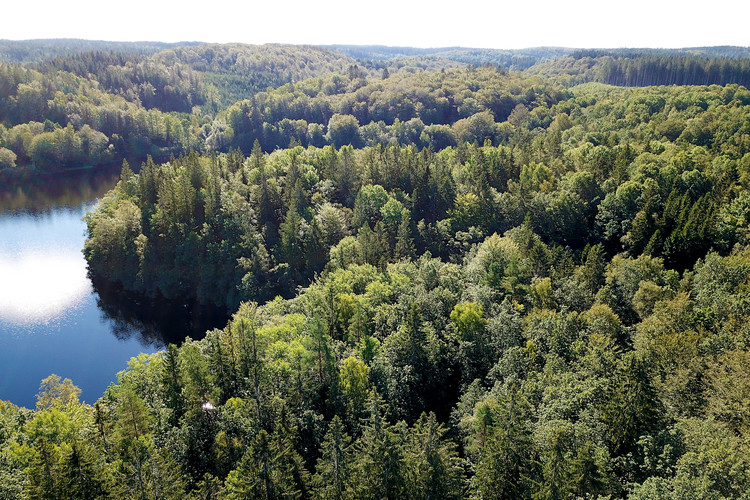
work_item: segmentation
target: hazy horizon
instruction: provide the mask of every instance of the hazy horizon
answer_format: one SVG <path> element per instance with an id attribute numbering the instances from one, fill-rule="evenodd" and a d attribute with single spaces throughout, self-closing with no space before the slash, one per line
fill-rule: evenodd
<path id="1" fill-rule="evenodd" d="M 187 0 L 176 6 L 141 0 L 134 0 L 121 10 L 104 9 L 95 0 L 76 0 L 64 3 L 44 0 L 33 4 L 16 2 L 4 7 L 6 24 L 0 37 L 11 40 L 74 38 L 96 41 L 157 41 L 172 43 L 198 40 L 207 43 L 281 43 L 315 45 L 376 45 L 423 48 L 460 47 L 508 50 L 541 47 L 594 48 L 677 48 L 717 46 L 750 46 L 750 35 L 744 24 L 750 10 L 750 2 L 725 2 L 720 9 L 704 9 L 698 14 L 682 2 L 634 0 L 626 4 L 603 4 L 589 0 L 574 0 L 563 3 L 544 0 L 532 4 L 514 3 L 452 8 L 424 1 L 410 2 L 383 0 L 376 5 L 354 4 L 340 0 L 327 0 L 315 3 L 288 0 L 280 10 L 276 4 L 262 3 L 256 5 L 214 2 L 209 5 L 195 0 Z"/>
<path id="2" fill-rule="evenodd" d="M 469 46 L 465 45 L 447 45 L 422 47 L 407 45 L 394 45 L 382 43 L 320 43 L 266 42 L 214 42 L 202 40 L 194 40 L 188 39 L 172 42 L 145 39 L 139 40 L 116 40 L 74 37 L 57 37 L 53 38 L 32 38 L 20 39 L 0 38 L 0 41 L 21 42 L 84 41 L 93 43 L 154 44 L 161 44 L 173 46 L 181 45 L 210 44 L 283 45 L 315 46 L 322 47 L 380 47 L 392 49 L 413 49 L 424 51 L 446 49 L 478 49 L 518 51 L 541 49 L 584 50 L 636 50 L 640 49 L 653 50 L 676 50 L 727 47 L 750 48 L 750 45 L 732 45 L 728 44 L 698 45 L 671 47 L 641 46 L 606 46 L 592 47 L 549 45 L 539 45 L 514 48 Z"/>

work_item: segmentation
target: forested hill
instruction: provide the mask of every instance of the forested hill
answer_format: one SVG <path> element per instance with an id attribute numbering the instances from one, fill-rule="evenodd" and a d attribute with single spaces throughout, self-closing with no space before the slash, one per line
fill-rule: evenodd
<path id="1" fill-rule="evenodd" d="M 497 127 L 499 123 L 506 122 L 516 108 L 521 115 L 540 106 L 550 106 L 567 95 L 564 88 L 521 73 L 510 73 L 495 67 L 465 68 L 436 71 L 403 71 L 371 77 L 358 66 L 351 66 L 345 75 L 335 74 L 326 78 L 311 79 L 259 93 L 249 99 L 238 102 L 218 114 L 205 141 L 214 150 L 225 151 L 228 147 L 237 148 L 248 154 L 255 139 L 267 153 L 293 141 L 304 146 L 393 144 L 429 146 L 436 150 L 465 141 L 482 143 L 487 139 L 495 143 L 508 125 Z"/>
<path id="2" fill-rule="evenodd" d="M 42 169 L 65 168 L 76 165 L 101 165 L 127 157 L 140 162 L 148 155 L 165 159 L 171 154 L 204 149 L 216 114 L 237 100 L 251 97 L 259 91 L 312 77 L 334 79 L 356 66 L 354 60 L 335 52 L 319 48 L 269 45 L 185 46 L 149 55 L 135 50 L 115 51 L 107 49 L 107 44 L 83 43 L 84 47 L 97 47 L 93 50 L 66 54 L 62 48 L 45 59 L 31 63 L 0 63 L 0 168 L 32 165 Z M 357 78 L 367 76 L 360 70 L 356 70 Z"/>
<path id="3" fill-rule="evenodd" d="M 213 98 L 218 100 L 214 105 L 223 107 L 262 91 L 292 82 L 339 73 L 344 74 L 356 61 L 337 52 L 310 46 L 225 44 L 221 45 L 202 44 L 165 47 L 152 55 L 135 52 L 108 50 L 76 52 L 37 62 L 32 67 L 46 74 L 62 71 L 71 72 L 83 78 L 92 78 L 99 82 L 105 90 L 122 95 L 135 94 L 146 108 L 158 108 L 164 111 L 176 111 L 191 112 L 194 105 L 201 105 Z"/>
<path id="4" fill-rule="evenodd" d="M 142 54 L 97 51 L 53 57 L 44 62 L 0 65 L 0 165 L 11 168 L 17 159 L 48 167 L 110 162 L 122 155 L 143 159 L 139 169 L 123 161 L 121 179 L 86 218 L 88 236 L 83 250 L 92 274 L 143 298 L 216 303 L 234 313 L 225 327 L 151 355 L 135 357 L 96 403 L 80 402 L 74 382 L 53 375 L 42 381 L 35 410 L 0 401 L 0 498 L 295 499 L 721 499 L 746 498 L 750 485 L 750 91 L 742 85 L 616 86 L 595 82 L 605 65 L 670 64 L 744 64 L 745 59 L 713 59 L 695 55 L 581 53 L 517 72 L 496 65 L 413 64 L 415 54 L 380 66 L 326 49 L 273 46 L 199 46 Z M 258 83 L 277 76 L 289 82 L 261 90 Z M 225 107 L 222 99 L 247 91 L 241 99 Z"/>
<path id="5" fill-rule="evenodd" d="M 655 48 L 630 48 L 608 49 L 575 49 L 572 54 L 581 55 L 588 55 L 592 57 L 603 55 L 635 56 L 639 55 L 654 56 L 698 56 L 709 59 L 712 58 L 723 59 L 727 58 L 732 59 L 739 59 L 750 58 L 750 47 L 742 46 L 710 46 L 706 47 L 690 47 L 673 49 Z"/>
<path id="6" fill-rule="evenodd" d="M 512 111 L 532 112 L 542 104 L 549 106 L 561 98 L 571 85 L 591 81 L 627 86 L 662 84 L 698 85 L 748 83 L 750 68 L 746 49 L 735 47 L 684 49 L 677 51 L 647 50 L 586 51 L 552 48 L 538 48 L 509 51 L 459 48 L 425 49 L 373 46 L 335 46 L 331 48 L 286 45 L 117 43 L 70 40 L 3 42 L 7 62 L 0 63 L 0 169 L 21 165 L 47 169 L 102 165 L 127 158 L 139 164 L 149 155 L 159 160 L 190 151 L 227 152 L 229 148 L 239 148 L 247 155 L 256 139 L 266 152 L 295 143 L 305 146 L 392 143 L 437 149 L 464 141 L 481 141 L 508 137 L 507 127 Z"/>
<path id="7" fill-rule="evenodd" d="M 159 53 L 155 58 L 157 62 L 168 65 L 177 61 L 194 69 L 203 76 L 203 81 L 215 86 L 220 106 L 225 107 L 239 100 L 250 97 L 257 92 L 279 87 L 285 84 L 315 77 L 324 77 L 334 74 L 345 74 L 348 68 L 356 63 L 353 59 L 338 52 L 319 47 L 272 44 L 263 45 L 225 44 L 206 44 L 193 47 L 179 47 Z"/>

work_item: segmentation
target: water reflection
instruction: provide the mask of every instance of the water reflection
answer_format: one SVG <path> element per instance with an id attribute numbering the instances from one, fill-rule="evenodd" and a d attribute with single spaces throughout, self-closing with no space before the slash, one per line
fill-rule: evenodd
<path id="1" fill-rule="evenodd" d="M 37 174 L 22 176 L 0 176 L 0 213 L 7 212 L 19 212 L 35 214 L 46 213 L 54 209 L 67 208 L 77 209 L 82 203 L 88 203 L 102 196 L 118 182 L 120 167 L 109 167 L 85 171 L 64 172 L 53 174 Z"/>
<path id="2" fill-rule="evenodd" d="M 228 313 L 222 308 L 194 303 L 178 303 L 164 299 L 147 298 L 140 295 L 126 292 L 122 288 L 99 277 L 92 277 L 93 285 L 98 297 L 97 304 L 104 318 L 112 324 L 112 333 L 118 338 L 124 340 L 135 336 L 145 345 L 152 345 L 161 348 L 170 343 L 180 344 L 187 336 L 197 340 L 203 338 L 207 330 L 224 327 L 228 319 Z"/>
<path id="3" fill-rule="evenodd" d="M 18 325 L 48 324 L 79 308 L 82 302 L 91 291 L 91 285 L 86 276 L 86 263 L 79 252 L 69 249 L 60 249 L 59 251 L 41 250 L 30 251 L 20 254 L 0 253 L 0 274 L 3 282 L 0 288 L 0 319 Z"/>

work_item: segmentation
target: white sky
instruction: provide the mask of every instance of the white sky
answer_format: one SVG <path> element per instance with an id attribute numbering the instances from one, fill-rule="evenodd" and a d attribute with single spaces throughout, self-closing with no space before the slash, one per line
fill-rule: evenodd
<path id="1" fill-rule="evenodd" d="M 676 47 L 722 45 L 750 46 L 750 0 L 730 0 L 697 3 L 690 0 L 616 0 L 529 1 L 519 0 L 430 1 L 380 0 L 363 2 L 338 0 L 255 0 L 211 1 L 183 0 L 169 3 L 156 0 L 132 0 L 121 2 L 101 0 L 37 0 L 7 2 L 2 9 L 3 20 L 0 39 L 69 38 L 120 41 L 183 41 L 318 44 L 373 44 L 422 47 L 458 46 L 505 49 L 544 46 L 615 48 L 620 47 Z"/>

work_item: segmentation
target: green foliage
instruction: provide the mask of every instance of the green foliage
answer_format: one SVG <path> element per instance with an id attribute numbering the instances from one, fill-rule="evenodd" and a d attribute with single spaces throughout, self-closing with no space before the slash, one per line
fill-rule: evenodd
<path id="1" fill-rule="evenodd" d="M 44 409 L 52 406 L 63 405 L 74 405 L 78 403 L 78 398 L 80 394 L 80 389 L 73 385 L 72 381 L 68 378 L 61 380 L 59 376 L 53 374 L 43 380 L 40 386 L 40 391 L 37 395 L 37 409 Z"/>
<path id="2" fill-rule="evenodd" d="M 420 498 L 424 499 L 433 498 L 462 498 L 464 494 L 464 471 L 454 443 L 444 437 L 446 430 L 436 419 L 434 413 L 421 415 L 414 425 L 405 444 L 404 461 L 404 474 L 406 486 L 406 496 L 410 498 Z"/>
<path id="3" fill-rule="evenodd" d="M 254 498 L 265 499 L 288 498 L 300 498 L 308 476 L 302 466 L 300 458 L 286 438 L 280 431 L 269 436 L 264 430 L 260 430 L 255 439 L 249 446 L 237 468 L 228 475 L 226 482 L 227 498 Z"/>
<path id="4" fill-rule="evenodd" d="M 343 361 L 339 377 L 340 388 L 347 407 L 354 421 L 363 412 L 368 393 L 368 389 L 369 383 L 367 373 L 367 367 L 364 362 L 353 357 L 349 357 Z"/>
<path id="5" fill-rule="evenodd" d="M 748 490 L 748 378 L 750 259 L 746 246 L 750 163 L 747 123 L 750 95 L 742 86 L 619 88 L 600 84 L 568 85 L 593 74 L 645 83 L 645 67 L 669 68 L 662 55 L 581 54 L 561 63 L 570 77 L 549 78 L 495 69 L 457 67 L 454 57 L 501 57 L 487 52 L 434 56 L 441 60 L 390 59 L 396 49 L 361 49 L 375 59 L 356 63 L 331 51 L 311 48 L 200 45 L 174 48 L 157 54 L 94 54 L 62 57 L 34 68 L 0 65 L 0 152 L 20 165 L 61 166 L 103 162 L 124 155 L 146 159 L 136 174 L 124 162 L 120 181 L 88 217 L 84 253 L 92 273 L 117 282 L 127 291 L 182 301 L 214 302 L 235 313 L 225 327 L 157 354 L 135 358 L 94 407 L 79 402 L 76 386 L 53 376 L 43 382 L 36 411 L 0 403 L 0 496 L 63 498 L 130 497 L 139 498 L 741 498 Z M 719 65 L 686 57 L 675 59 L 674 75 L 693 63 L 699 69 L 741 68 L 744 63 Z M 163 163 L 163 153 L 205 148 L 208 154 L 188 153 Z M 288 73 L 267 70 L 283 60 Z M 88 72 L 102 79 L 99 89 L 88 80 Z M 292 57 L 310 55 L 307 65 Z"/>
<path id="6" fill-rule="evenodd" d="M 361 139 L 359 129 L 359 124 L 357 120 L 354 116 L 348 115 L 334 114 L 330 119 L 327 125 L 328 134 L 327 132 L 328 140 L 336 147 L 341 147 L 345 145 L 350 145 L 357 147 L 361 147 Z"/>
<path id="7" fill-rule="evenodd" d="M 474 488 L 477 494 L 484 498 L 504 499 L 508 498 L 528 498 L 532 491 L 532 479 L 535 475 L 538 466 L 535 456 L 527 413 L 529 408 L 524 400 L 515 401 L 510 399 L 501 401 L 490 400 L 479 403 L 475 408 L 472 425 L 472 448 L 477 455 Z"/>
<path id="8" fill-rule="evenodd" d="M 0 169 L 7 168 L 11 168 L 16 166 L 17 155 L 12 151 L 6 148 L 0 148 Z"/>

